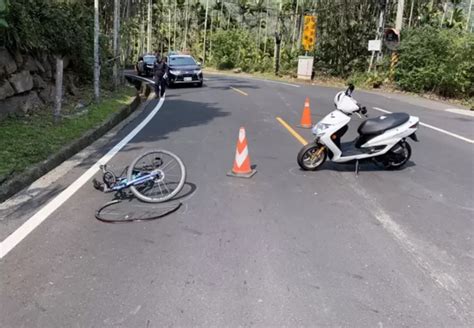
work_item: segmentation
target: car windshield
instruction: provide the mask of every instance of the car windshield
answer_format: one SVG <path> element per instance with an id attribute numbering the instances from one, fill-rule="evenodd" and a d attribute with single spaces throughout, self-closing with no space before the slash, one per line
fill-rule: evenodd
<path id="1" fill-rule="evenodd" d="M 170 57 L 170 65 L 180 66 L 189 65 L 196 65 L 196 64 L 195 60 L 191 57 L 178 57 L 172 56 L 174 57 Z"/>
<path id="2" fill-rule="evenodd" d="M 144 62 L 147 64 L 153 64 L 155 62 L 156 58 L 155 56 L 145 56 L 144 58 Z"/>

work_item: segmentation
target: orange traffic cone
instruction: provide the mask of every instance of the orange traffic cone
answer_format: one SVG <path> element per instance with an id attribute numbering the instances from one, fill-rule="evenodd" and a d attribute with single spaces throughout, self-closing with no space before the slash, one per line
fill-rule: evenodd
<path id="1" fill-rule="evenodd" d="M 251 168 L 249 153 L 246 136 L 245 130 L 242 126 L 239 131 L 239 135 L 237 143 L 234 162 L 233 167 L 231 171 L 226 174 L 229 176 L 249 178 L 253 176 L 257 171 Z"/>
<path id="2" fill-rule="evenodd" d="M 300 126 L 300 127 L 305 128 L 311 128 L 312 126 L 311 117 L 310 104 L 309 97 L 307 97 L 305 101 L 304 107 L 301 119 Z"/>

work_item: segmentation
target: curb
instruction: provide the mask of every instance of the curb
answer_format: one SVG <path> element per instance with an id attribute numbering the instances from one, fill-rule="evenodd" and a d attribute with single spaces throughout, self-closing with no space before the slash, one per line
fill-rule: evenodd
<path id="1" fill-rule="evenodd" d="M 6 200 L 44 175 L 68 159 L 94 142 L 105 134 L 116 125 L 126 118 L 137 109 L 141 102 L 140 95 L 137 95 L 131 104 L 125 106 L 107 120 L 97 127 L 89 130 L 79 138 L 65 146 L 42 162 L 32 166 L 13 178 L 8 180 L 0 186 L 0 203 Z"/>

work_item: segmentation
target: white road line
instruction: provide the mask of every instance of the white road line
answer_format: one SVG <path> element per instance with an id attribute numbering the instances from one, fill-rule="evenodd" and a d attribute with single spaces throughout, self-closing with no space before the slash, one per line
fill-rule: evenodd
<path id="1" fill-rule="evenodd" d="M 401 226 L 384 210 L 382 205 L 377 201 L 377 197 L 371 196 L 369 192 L 359 185 L 354 183 L 346 178 L 349 183 L 345 184 L 349 187 L 364 200 L 364 207 L 381 225 L 384 230 L 389 233 L 402 249 L 409 255 L 410 259 L 421 272 L 433 281 L 435 285 L 449 296 L 454 302 L 449 304 L 455 312 L 464 315 L 469 313 L 468 301 L 469 297 L 467 293 L 463 288 L 462 281 L 453 269 L 453 264 L 449 256 L 444 250 L 438 248 L 434 245 L 419 238 L 410 231 L 405 229 Z"/>
<path id="2" fill-rule="evenodd" d="M 474 140 L 470 139 L 467 138 L 453 133 L 440 128 L 421 122 L 420 121 L 420 125 L 430 128 L 437 131 L 451 136 L 467 142 L 473 144 L 474 142 Z"/>
<path id="3" fill-rule="evenodd" d="M 105 164 L 141 131 L 153 118 L 161 108 L 164 102 L 164 96 L 145 119 L 123 139 L 108 152 L 96 163 L 91 167 L 67 188 L 31 217 L 16 230 L 0 243 L 0 260 L 5 256 L 26 237 L 45 220 L 87 182 L 93 177 L 100 168 L 100 165 Z"/>
<path id="4" fill-rule="evenodd" d="M 474 111 L 470 110 L 467 110 L 455 108 L 449 108 L 444 110 L 444 111 L 459 114 L 474 117 Z"/>
<path id="5" fill-rule="evenodd" d="M 374 109 L 382 112 L 391 114 L 392 112 L 389 111 L 378 107 L 373 107 Z"/>
<path id="6" fill-rule="evenodd" d="M 253 78 L 253 80 L 255 80 L 271 83 L 280 84 L 297 88 L 300 88 L 300 85 L 292 84 L 284 82 L 270 80 L 264 79 L 257 79 Z M 248 78 L 251 79 L 252 81 L 252 78 Z"/>
<path id="7" fill-rule="evenodd" d="M 424 123 L 420 121 L 420 125 L 434 130 L 445 134 L 450 136 L 464 141 L 473 144 L 474 142 L 474 140 L 464 137 L 459 135 L 440 128 Z M 378 107 L 373 107 L 373 109 L 386 113 L 393 113 L 389 111 Z"/>

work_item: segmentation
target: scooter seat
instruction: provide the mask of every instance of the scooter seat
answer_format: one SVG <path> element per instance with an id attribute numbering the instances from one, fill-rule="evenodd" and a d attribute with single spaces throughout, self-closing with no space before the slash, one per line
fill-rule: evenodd
<path id="1" fill-rule="evenodd" d="M 400 112 L 402 113 L 395 113 L 387 114 L 374 118 L 368 119 L 359 126 L 358 131 L 360 135 L 375 135 L 383 133 L 387 130 L 394 128 L 403 124 L 408 121 L 410 117 L 409 114 Z"/>

